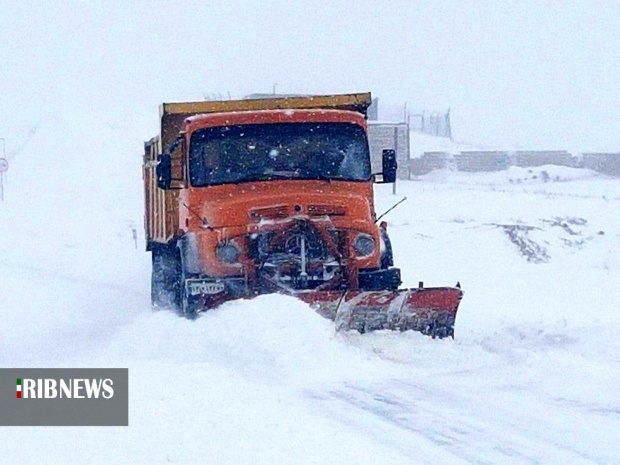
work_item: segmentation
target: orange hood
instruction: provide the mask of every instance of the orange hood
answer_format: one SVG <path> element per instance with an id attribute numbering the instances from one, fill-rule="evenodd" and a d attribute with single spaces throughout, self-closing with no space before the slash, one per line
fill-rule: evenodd
<path id="1" fill-rule="evenodd" d="M 297 215 L 306 215 L 312 217 L 322 217 L 329 216 L 336 226 L 365 230 L 374 223 L 374 212 L 372 184 L 364 182 L 297 180 L 285 181 L 278 181 L 243 183 L 235 185 L 224 185 L 193 189 L 184 192 L 186 198 L 182 199 L 188 206 L 190 210 L 202 216 L 212 228 L 244 227 L 248 225 L 266 221 L 282 219 Z M 187 216 L 187 224 L 191 230 L 193 225 L 200 227 L 200 220 L 187 209 L 182 209 L 181 213 Z"/>

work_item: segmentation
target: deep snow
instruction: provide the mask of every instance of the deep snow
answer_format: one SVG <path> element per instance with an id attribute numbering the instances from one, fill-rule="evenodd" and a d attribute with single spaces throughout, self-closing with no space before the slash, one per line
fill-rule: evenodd
<path id="1" fill-rule="evenodd" d="M 130 426 L 125 428 L 2 428 L 0 439 L 2 463 L 469 463 L 620 463 L 620 343 L 617 338 L 620 270 L 620 182 L 584 171 L 544 166 L 553 181 L 546 183 L 533 171 L 516 169 L 496 174 L 432 173 L 418 181 L 398 182 L 396 197 L 389 186 L 377 186 L 377 210 L 382 213 L 405 194 L 409 199 L 386 216 L 395 252 L 406 285 L 452 285 L 460 281 L 466 294 L 457 319 L 456 340 L 432 340 L 415 333 L 335 334 L 332 325 L 292 298 L 273 296 L 230 303 L 192 323 L 165 312 L 152 312 L 149 305 L 149 256 L 143 250 L 140 140 L 131 126 L 82 114 L 66 113 L 30 128 L 25 146 L 11 157 L 4 202 L 0 207 L 0 292 L 3 317 L 0 326 L 0 367 L 128 367 L 130 379 Z M 545 250 L 542 263 L 529 262 L 506 232 L 517 225 L 525 238 Z M 131 234 L 138 232 L 137 249 Z"/>

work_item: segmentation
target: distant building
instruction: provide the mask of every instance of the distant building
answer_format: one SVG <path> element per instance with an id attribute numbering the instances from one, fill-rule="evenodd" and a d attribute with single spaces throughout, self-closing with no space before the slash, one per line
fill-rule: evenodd
<path id="1" fill-rule="evenodd" d="M 385 149 L 395 149 L 399 167 L 398 174 L 398 179 L 408 179 L 408 168 L 410 155 L 409 150 L 409 126 L 403 122 L 399 123 L 372 121 L 368 120 L 368 134 L 371 158 L 371 164 L 373 173 L 380 173 L 382 169 L 382 151 Z"/>
<path id="2" fill-rule="evenodd" d="M 379 99 L 377 98 L 373 98 L 372 103 L 367 110 L 368 120 L 373 121 L 379 120 L 378 116 L 379 108 L 378 110 L 379 104 Z"/>

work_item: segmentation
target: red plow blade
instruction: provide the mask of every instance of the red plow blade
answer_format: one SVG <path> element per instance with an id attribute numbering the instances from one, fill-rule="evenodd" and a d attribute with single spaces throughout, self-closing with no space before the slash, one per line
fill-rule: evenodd
<path id="1" fill-rule="evenodd" d="M 293 294 L 299 299 L 309 304 L 321 315 L 334 321 L 338 331 L 356 330 L 362 333 L 379 330 L 418 331 L 435 338 L 454 337 L 454 326 L 457 310 L 463 294 L 460 288 L 442 287 L 440 288 L 425 288 L 403 289 L 395 291 L 304 291 Z"/>

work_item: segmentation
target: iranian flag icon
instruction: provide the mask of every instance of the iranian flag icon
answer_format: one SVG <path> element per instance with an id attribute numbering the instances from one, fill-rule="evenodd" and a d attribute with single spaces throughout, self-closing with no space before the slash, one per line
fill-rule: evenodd
<path id="1" fill-rule="evenodd" d="M 22 381 L 19 377 L 17 380 L 16 378 L 16 398 L 22 398 Z"/>

